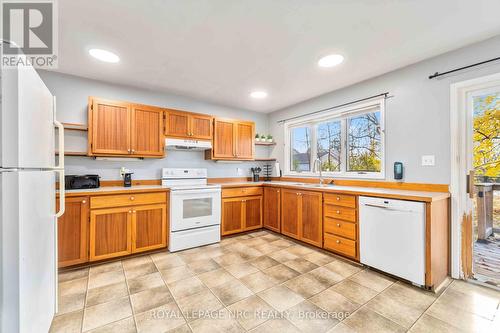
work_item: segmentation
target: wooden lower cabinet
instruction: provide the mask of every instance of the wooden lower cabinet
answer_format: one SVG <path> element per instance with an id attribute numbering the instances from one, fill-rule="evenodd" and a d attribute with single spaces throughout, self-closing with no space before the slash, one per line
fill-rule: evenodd
<path id="1" fill-rule="evenodd" d="M 298 208 L 299 204 L 298 190 L 283 189 L 281 191 L 281 233 L 287 236 L 298 239 L 300 238 L 299 231 L 299 212 Z"/>
<path id="2" fill-rule="evenodd" d="M 264 222 L 264 228 L 266 228 L 276 232 L 281 232 L 280 223 L 280 219 L 281 211 L 280 213 L 281 197 L 281 191 L 279 188 L 269 187 L 264 187 L 264 204 L 263 208 Z"/>
<path id="3" fill-rule="evenodd" d="M 166 205 L 162 204 L 154 205 L 134 207 L 132 213 L 132 252 L 134 253 L 156 249 L 165 247 L 167 244 L 167 228 Z"/>
<path id="4" fill-rule="evenodd" d="M 82 197 L 69 197 L 65 199 L 65 212 L 63 216 L 58 219 L 58 230 L 57 234 L 58 240 L 58 267 L 64 267 L 84 263 L 88 261 L 88 230 L 89 208 L 89 198 L 84 196 Z"/>
<path id="5" fill-rule="evenodd" d="M 221 232 L 222 236 L 250 230 L 258 229 L 262 227 L 262 196 L 249 196 L 247 197 L 242 197 L 226 198 L 222 199 L 222 211 Z"/>

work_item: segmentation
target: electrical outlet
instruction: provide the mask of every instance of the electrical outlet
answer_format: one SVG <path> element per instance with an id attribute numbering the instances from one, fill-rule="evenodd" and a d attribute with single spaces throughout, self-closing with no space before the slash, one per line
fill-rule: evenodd
<path id="1" fill-rule="evenodd" d="M 435 156 L 433 155 L 423 155 L 421 165 L 424 166 L 435 166 Z"/>

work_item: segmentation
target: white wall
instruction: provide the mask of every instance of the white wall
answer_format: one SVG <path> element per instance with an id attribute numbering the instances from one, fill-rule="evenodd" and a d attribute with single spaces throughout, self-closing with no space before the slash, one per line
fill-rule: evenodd
<path id="1" fill-rule="evenodd" d="M 387 100 L 386 107 L 386 180 L 393 180 L 393 163 L 398 160 L 405 164 L 405 182 L 437 183 L 450 184 L 450 126 L 449 122 L 450 84 L 472 78 L 500 72 L 500 62 L 497 62 L 443 77 L 429 80 L 428 76 L 437 71 L 442 72 L 500 56 L 500 36 L 486 41 L 469 46 L 383 75 L 318 97 L 269 114 L 269 129 L 278 144 L 270 156 L 276 157 L 280 162 L 284 162 L 283 139 L 283 126 L 276 121 L 385 92 L 389 92 L 394 97 Z M 436 166 L 432 167 L 421 167 L 421 155 L 435 155 Z M 369 61 L 368 55 L 365 61 Z"/>
<path id="2" fill-rule="evenodd" d="M 39 71 L 40 75 L 48 87 L 57 99 L 57 117 L 61 122 L 87 124 L 87 104 L 89 95 L 112 99 L 122 100 L 207 114 L 224 117 L 254 121 L 257 133 L 267 133 L 267 115 L 265 114 L 226 107 L 203 102 L 176 95 L 151 91 L 111 84 L 85 78 L 47 71 Z M 104 179 L 119 179 L 119 169 L 123 166 L 130 169 L 134 172 L 133 179 L 156 179 L 161 177 L 161 168 L 168 167 L 193 167 L 207 168 L 209 177 L 227 177 L 250 176 L 249 167 L 263 164 L 255 162 L 235 163 L 219 163 L 204 160 L 203 152 L 188 152 L 168 151 L 165 159 L 148 159 L 130 162 L 100 161 L 85 157 L 66 157 L 66 174 L 98 174 Z M 66 136 L 66 151 L 86 151 L 87 138 L 85 132 L 67 131 Z M 265 147 L 257 147 L 256 152 L 257 157 L 268 157 L 269 153 Z M 238 174 L 237 168 L 241 168 L 244 174 Z"/>

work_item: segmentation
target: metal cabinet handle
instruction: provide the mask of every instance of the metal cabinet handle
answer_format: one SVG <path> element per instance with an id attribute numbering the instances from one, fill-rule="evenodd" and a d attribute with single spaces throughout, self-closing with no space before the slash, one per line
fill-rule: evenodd
<path id="1" fill-rule="evenodd" d="M 339 201 L 340 199 L 340 197 L 336 197 L 336 200 Z"/>
<path id="2" fill-rule="evenodd" d="M 85 204 L 86 202 L 86 200 L 84 200 L 83 199 L 82 204 Z"/>
<path id="3" fill-rule="evenodd" d="M 338 214 L 340 214 L 340 211 L 338 210 L 335 212 Z"/>
<path id="4" fill-rule="evenodd" d="M 132 213 L 136 213 L 135 209 L 134 211 L 133 209 Z"/>
<path id="5" fill-rule="evenodd" d="M 336 243 L 339 244 L 342 242 L 340 240 L 336 240 Z"/>
<path id="6" fill-rule="evenodd" d="M 134 153 L 135 153 L 135 149 L 132 149 L 131 152 Z"/>
<path id="7" fill-rule="evenodd" d="M 280 193 L 280 190 L 277 190 L 277 193 Z"/>
<path id="8" fill-rule="evenodd" d="M 341 224 L 339 223 L 337 223 L 337 227 L 341 227 Z"/>
<path id="9" fill-rule="evenodd" d="M 130 210 L 127 212 L 130 214 L 133 212 Z"/>
<path id="10" fill-rule="evenodd" d="M 130 199 L 131 201 L 135 200 L 135 197 L 131 196 Z"/>

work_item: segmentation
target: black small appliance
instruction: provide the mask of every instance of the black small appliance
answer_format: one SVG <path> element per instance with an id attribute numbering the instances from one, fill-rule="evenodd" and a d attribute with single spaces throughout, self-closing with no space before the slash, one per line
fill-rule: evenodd
<path id="1" fill-rule="evenodd" d="M 403 178 L 403 163 L 401 162 L 394 162 L 394 179 L 397 180 L 402 180 Z"/>
<path id="2" fill-rule="evenodd" d="M 132 185 L 132 174 L 134 173 L 125 173 L 124 176 L 124 187 L 131 187 Z"/>
<path id="3" fill-rule="evenodd" d="M 99 188 L 100 186 L 99 176 L 97 175 L 66 175 L 65 178 L 65 188 L 68 189 L 82 189 Z"/>

